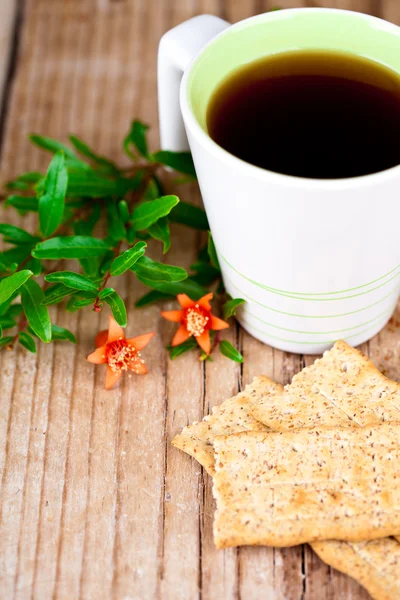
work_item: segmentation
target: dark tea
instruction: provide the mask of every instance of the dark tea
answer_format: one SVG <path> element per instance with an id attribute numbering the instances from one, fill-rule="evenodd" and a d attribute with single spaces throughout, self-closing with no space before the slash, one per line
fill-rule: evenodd
<path id="1" fill-rule="evenodd" d="M 207 114 L 207 126 L 211 138 L 228 152 L 253 165 L 279 173 L 301 177 L 324 179 L 350 178 L 379 172 L 400 164 L 400 77 L 388 68 L 363 57 L 325 51 L 295 51 L 267 57 L 239 68 L 227 76 L 215 91 L 210 101 Z"/>

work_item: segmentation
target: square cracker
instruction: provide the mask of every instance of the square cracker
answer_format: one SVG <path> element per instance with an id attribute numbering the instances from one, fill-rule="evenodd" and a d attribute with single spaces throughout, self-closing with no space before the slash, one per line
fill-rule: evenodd
<path id="1" fill-rule="evenodd" d="M 268 431 L 267 427 L 255 419 L 251 414 L 251 408 L 261 402 L 265 402 L 265 399 L 279 394 L 283 391 L 283 387 L 264 376 L 255 377 L 253 382 L 245 387 L 244 391 L 231 398 L 224 401 L 221 405 L 214 407 L 211 414 L 207 416 L 200 422 L 195 422 L 191 425 L 184 428 L 181 433 L 174 437 L 172 444 L 195 458 L 207 471 L 210 475 L 214 475 L 214 452 L 213 443 L 216 436 L 224 434 L 228 435 L 236 432 L 253 430 L 258 431 Z"/>
<path id="2" fill-rule="evenodd" d="M 384 537 L 400 532 L 400 460 L 400 423 L 386 423 L 362 428 L 343 427 L 324 427 L 279 433 L 273 432 L 244 432 L 216 438 L 214 442 L 216 472 L 213 491 L 217 504 L 214 526 L 214 539 L 218 548 L 242 545 L 267 545 L 283 547 L 319 540 L 334 539 L 356 542 Z"/>
<path id="3" fill-rule="evenodd" d="M 292 383 L 284 388 L 283 394 L 256 406 L 252 410 L 253 416 L 276 432 L 307 427 L 326 426 L 372 425 L 384 421 L 400 421 L 400 385 L 384 376 L 362 353 L 340 340 L 311 366 L 307 367 L 293 377 Z"/>
<path id="4" fill-rule="evenodd" d="M 325 562 L 340 571 L 352 577 L 364 587 L 375 600 L 398 600 L 400 596 L 400 544 L 393 538 L 382 539 L 352 544 L 345 542 L 332 540 L 320 542 L 314 542 L 312 546 L 317 555 Z"/>

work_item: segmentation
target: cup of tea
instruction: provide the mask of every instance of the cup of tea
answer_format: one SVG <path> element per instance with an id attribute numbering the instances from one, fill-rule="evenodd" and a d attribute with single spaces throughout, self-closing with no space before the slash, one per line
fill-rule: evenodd
<path id="1" fill-rule="evenodd" d="M 167 32 L 160 41 L 158 69 L 160 124 L 162 148 L 178 151 L 190 148 L 227 291 L 232 297 L 245 299 L 236 316 L 244 329 L 259 340 L 285 351 L 310 354 L 322 352 L 340 338 L 355 346 L 377 334 L 393 314 L 400 291 L 400 27 L 370 16 L 349 11 L 310 8 L 276 11 L 260 15 L 232 25 L 210 14 L 194 18 Z"/>

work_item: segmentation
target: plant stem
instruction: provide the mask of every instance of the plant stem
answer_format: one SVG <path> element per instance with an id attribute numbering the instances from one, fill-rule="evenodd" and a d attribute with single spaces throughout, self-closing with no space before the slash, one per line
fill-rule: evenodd
<path id="1" fill-rule="evenodd" d="M 98 294 L 94 302 L 93 308 L 95 312 L 101 312 L 101 305 L 99 295 L 102 290 L 104 290 L 111 276 L 111 271 L 109 268 L 108 270 L 104 276 L 103 281 L 99 289 L 98 290 Z M 117 243 L 114 249 L 114 258 L 116 258 L 119 254 L 122 243 L 122 240 Z"/>

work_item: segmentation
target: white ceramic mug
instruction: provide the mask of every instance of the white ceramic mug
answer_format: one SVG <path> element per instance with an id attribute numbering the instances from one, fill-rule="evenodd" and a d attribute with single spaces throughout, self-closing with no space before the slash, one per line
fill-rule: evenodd
<path id="1" fill-rule="evenodd" d="M 232 25 L 209 14 L 191 19 L 165 34 L 160 43 L 158 72 L 161 137 L 162 148 L 175 150 L 191 149 L 206 210 L 219 257 L 225 286 L 230 296 L 243 298 L 247 301 L 238 312 L 238 321 L 251 335 L 274 347 L 296 353 L 319 353 L 330 347 L 335 340 L 344 339 L 354 346 L 374 336 L 386 323 L 393 313 L 400 291 L 400 166 L 376 174 L 340 180 L 322 180 L 291 177 L 264 170 L 243 161 L 224 150 L 211 139 L 207 132 L 206 111 L 210 97 L 221 80 L 235 68 L 269 54 L 297 49 L 322 49 L 337 50 L 368 57 L 400 74 L 400 28 L 379 19 L 359 13 L 329 9 L 292 9 L 263 14 Z"/>

